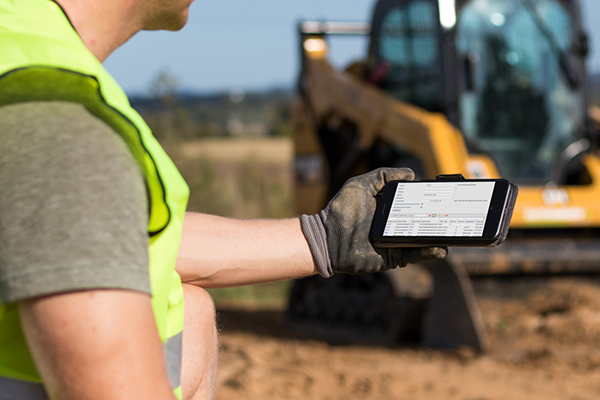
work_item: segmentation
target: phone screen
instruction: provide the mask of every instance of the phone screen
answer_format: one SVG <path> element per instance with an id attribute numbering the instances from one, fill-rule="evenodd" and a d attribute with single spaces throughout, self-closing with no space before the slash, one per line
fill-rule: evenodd
<path id="1" fill-rule="evenodd" d="M 482 237 L 496 182 L 483 181 L 485 182 L 404 182 L 398 183 L 390 211 L 385 226 L 383 236 L 456 237 Z"/>

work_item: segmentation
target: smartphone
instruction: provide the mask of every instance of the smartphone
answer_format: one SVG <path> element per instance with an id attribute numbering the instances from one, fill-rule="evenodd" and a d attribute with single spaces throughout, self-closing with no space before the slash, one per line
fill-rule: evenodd
<path id="1" fill-rule="evenodd" d="M 518 191 L 518 187 L 505 179 L 486 179 L 468 180 L 464 179 L 456 180 L 394 181 L 387 183 L 378 203 L 371 230 L 371 240 L 376 247 L 414 247 L 437 246 L 498 246 L 505 240 Z"/>

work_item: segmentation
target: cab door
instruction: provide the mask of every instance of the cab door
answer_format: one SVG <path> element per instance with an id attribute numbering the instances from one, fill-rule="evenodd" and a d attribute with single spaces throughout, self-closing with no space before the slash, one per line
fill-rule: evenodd
<path id="1" fill-rule="evenodd" d="M 398 100 L 416 105 L 429 111 L 445 113 L 452 123 L 457 123 L 456 113 L 457 93 L 455 52 L 452 36 L 452 29 L 456 21 L 454 3 L 443 0 L 382 0 L 377 5 L 373 17 L 371 42 L 369 50 L 369 67 L 368 79 Z M 444 4 L 451 4 L 450 9 Z"/>

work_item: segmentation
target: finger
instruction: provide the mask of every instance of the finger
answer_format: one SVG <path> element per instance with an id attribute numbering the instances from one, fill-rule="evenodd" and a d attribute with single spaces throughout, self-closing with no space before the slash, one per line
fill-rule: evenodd
<path id="1" fill-rule="evenodd" d="M 388 182 L 396 180 L 414 180 L 414 172 L 408 168 L 380 168 L 360 177 L 357 178 L 365 177 L 369 184 L 372 194 L 375 195 L 383 190 L 384 187 Z"/>
<path id="2" fill-rule="evenodd" d="M 380 170 L 382 174 L 384 185 L 391 181 L 398 180 L 403 180 L 410 181 L 414 180 L 415 176 L 414 172 L 408 168 L 381 168 Z"/>
<path id="3" fill-rule="evenodd" d="M 410 248 L 404 249 L 403 254 L 403 264 L 413 264 L 421 262 L 437 260 L 444 260 L 448 253 L 448 249 L 445 247 L 428 247 L 426 248 Z"/>

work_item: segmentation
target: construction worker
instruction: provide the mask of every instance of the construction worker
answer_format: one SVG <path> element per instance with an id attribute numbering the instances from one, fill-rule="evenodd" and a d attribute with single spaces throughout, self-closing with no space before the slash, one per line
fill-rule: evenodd
<path id="1" fill-rule="evenodd" d="M 411 179 L 412 171 L 400 169 L 379 170 L 349 181 L 321 214 L 284 220 L 242 221 L 184 212 L 189 189 L 120 88 L 100 64 L 114 50 L 141 29 L 180 29 L 186 22 L 190 0 L 0 0 L 0 244 L 0 399 L 209 399 L 213 397 L 216 374 L 217 340 L 212 299 L 202 288 L 233 286 L 338 272 L 359 273 L 374 272 L 428 259 L 445 257 L 445 248 L 376 251 L 369 243 L 368 232 L 375 206 L 374 196 L 389 179 Z"/>

